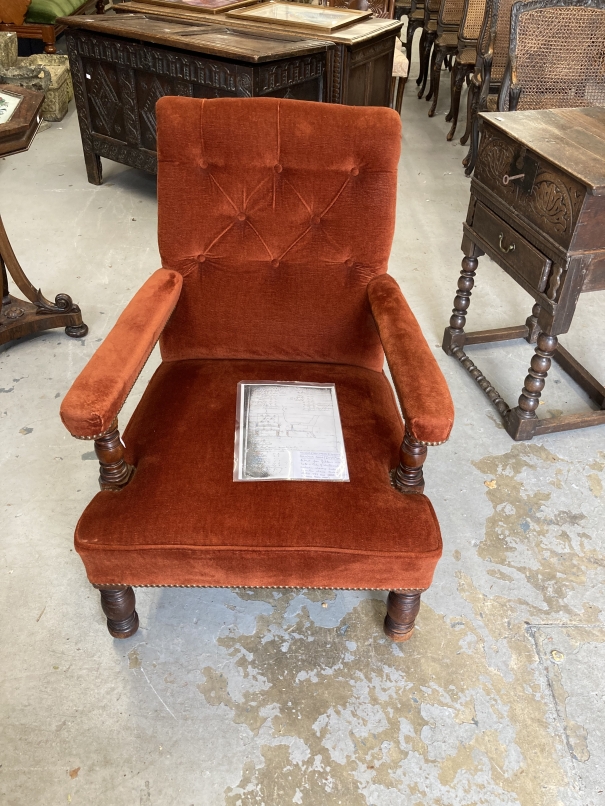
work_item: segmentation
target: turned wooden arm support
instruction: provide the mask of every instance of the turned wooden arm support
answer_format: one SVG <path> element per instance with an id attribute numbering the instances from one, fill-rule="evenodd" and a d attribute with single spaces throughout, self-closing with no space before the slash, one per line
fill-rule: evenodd
<path id="1" fill-rule="evenodd" d="M 95 448 L 101 464 L 101 489 L 117 489 L 128 481 L 121 463 L 125 464 L 122 456 L 123 448 L 117 428 L 117 416 L 178 302 L 183 277 L 175 271 L 160 269 L 151 276 L 133 298 L 99 348 L 74 382 L 61 405 L 61 419 L 68 430 L 75 438 L 95 440 Z M 104 486 L 104 481 L 111 486 Z"/>
<path id="2" fill-rule="evenodd" d="M 422 474 L 422 465 L 426 457 L 426 446 L 442 444 L 448 439 L 453 424 L 454 412 L 453 404 L 446 381 L 423 335 L 419 325 L 401 292 L 397 283 L 390 275 L 380 275 L 368 283 L 368 296 L 371 309 L 386 356 L 405 421 L 406 431 L 400 454 L 400 463 L 394 480 L 397 487 L 403 490 L 421 492 L 423 487 Z"/>

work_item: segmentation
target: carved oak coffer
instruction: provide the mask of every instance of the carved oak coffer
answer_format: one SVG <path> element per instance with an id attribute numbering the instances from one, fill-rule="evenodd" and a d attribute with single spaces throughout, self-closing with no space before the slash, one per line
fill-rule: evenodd
<path id="1" fill-rule="evenodd" d="M 531 439 L 534 435 L 605 423 L 605 389 L 558 341 L 557 336 L 569 330 L 581 292 L 605 290 L 605 107 L 588 108 L 487 113 L 482 114 L 482 135 L 462 244 L 464 255 L 453 314 L 444 335 L 443 350 L 456 357 L 486 393 L 503 418 L 506 429 L 514 439 Z M 464 329 L 479 256 L 487 254 L 536 300 L 531 315 L 524 325 L 467 333 Z M 521 337 L 537 345 L 517 406 L 511 409 L 464 351 L 465 345 L 507 340 Z M 592 412 L 539 419 L 536 412 L 552 360 L 556 361 L 588 395 L 594 407 Z"/>
<path id="2" fill-rule="evenodd" d="M 271 96 L 321 101 L 326 99 L 326 60 L 333 47 L 331 43 L 295 36 L 262 34 L 255 36 L 226 25 L 207 22 L 193 26 L 168 20 L 150 19 L 140 14 L 105 17 L 67 17 L 62 20 L 68 27 L 66 37 L 88 179 L 94 185 L 102 182 L 101 156 L 151 173 L 157 170 L 155 103 L 163 95 L 179 95 L 199 98 Z"/>

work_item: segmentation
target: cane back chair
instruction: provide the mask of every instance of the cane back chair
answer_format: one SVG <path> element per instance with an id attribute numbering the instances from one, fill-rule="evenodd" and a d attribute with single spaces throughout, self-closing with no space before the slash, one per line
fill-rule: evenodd
<path id="1" fill-rule="evenodd" d="M 65 397 L 61 407 L 62 420 L 74 437 L 94 440 L 101 467 L 101 491 L 93 498 L 77 524 L 75 542 L 91 583 L 99 589 L 110 633 L 119 639 L 134 634 L 138 625 L 132 586 L 299 587 L 389 590 L 385 630 L 393 640 L 406 640 L 411 634 L 422 591 L 428 588 L 442 550 L 438 522 L 428 498 L 423 495 L 422 467 L 427 446 L 448 439 L 454 412 L 445 380 L 395 280 L 386 273 L 394 230 L 401 122 L 394 110 L 278 99 L 201 99 L 165 97 L 157 102 L 158 162 L 158 234 L 163 266 L 144 283 Z M 350 479 L 348 483 L 307 481 L 233 482 L 233 457 L 237 382 L 254 380 L 335 383 Z M 121 441 L 116 417 L 159 337 L 162 361 L 139 402 Z M 386 354 L 405 421 L 403 425 L 391 386 L 381 368 Z M 361 205 L 382 211 L 359 227 L 358 213 Z M 330 149 L 316 148 L 317 139 L 332 143 Z"/>
<path id="2" fill-rule="evenodd" d="M 462 87 L 465 80 L 469 80 L 473 72 L 476 61 L 478 41 L 485 16 L 486 0 L 465 0 L 463 13 L 459 31 L 458 46 L 451 77 L 451 103 L 450 110 L 446 116 L 446 121 L 451 121 L 452 125 L 447 135 L 448 142 L 453 139 L 457 127 Z M 467 130 L 468 128 L 468 114 L 467 116 Z"/>
<path id="3" fill-rule="evenodd" d="M 470 150 L 463 161 L 466 175 L 470 175 L 474 169 L 478 153 L 479 133 L 479 122 L 478 113 L 482 111 L 496 111 L 499 91 L 508 59 L 510 38 L 510 25 L 512 0 L 488 0 L 489 8 L 485 15 L 484 24 L 480 37 L 476 64 L 471 83 L 474 87 L 470 94 L 470 113 L 471 117 Z"/>
<path id="4" fill-rule="evenodd" d="M 425 91 L 430 69 L 431 54 L 437 34 L 437 27 L 441 0 L 426 0 L 425 4 L 423 29 L 419 45 L 419 52 L 420 66 L 419 75 L 416 83 L 420 88 L 418 92 L 418 99 L 422 98 Z"/>
<path id="5" fill-rule="evenodd" d="M 434 117 L 439 95 L 441 71 L 444 59 L 448 56 L 451 60 L 457 52 L 459 33 L 464 7 L 464 0 L 441 0 L 437 29 L 437 34 L 431 59 L 431 81 L 429 91 L 426 97 L 426 101 L 433 101 L 427 116 Z"/>
<path id="6" fill-rule="evenodd" d="M 531 0 L 515 3 L 512 9 L 509 59 L 502 82 L 497 109 L 504 111 L 584 107 L 589 106 L 605 106 L 605 0 Z"/>

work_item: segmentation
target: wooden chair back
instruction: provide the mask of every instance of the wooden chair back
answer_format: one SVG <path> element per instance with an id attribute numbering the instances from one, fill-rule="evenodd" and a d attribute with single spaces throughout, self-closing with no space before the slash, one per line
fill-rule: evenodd
<path id="1" fill-rule="evenodd" d="M 517 3 L 512 7 L 509 58 L 500 93 L 499 108 L 503 111 L 519 109 L 543 109 L 605 106 L 605 0 L 531 0 Z"/>

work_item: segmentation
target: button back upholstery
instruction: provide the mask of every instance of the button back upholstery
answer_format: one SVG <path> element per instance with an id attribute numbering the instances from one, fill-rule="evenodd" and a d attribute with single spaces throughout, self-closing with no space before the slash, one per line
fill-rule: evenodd
<path id="1" fill-rule="evenodd" d="M 91 582 L 99 588 L 111 635 L 130 636 L 138 629 L 132 585 L 367 588 L 389 590 L 385 630 L 394 641 L 410 638 L 421 594 L 430 584 L 443 547 L 436 515 L 423 490 L 422 466 L 428 445 L 448 439 L 454 410 L 443 376 L 395 280 L 386 274 L 393 235 L 401 125 L 396 111 L 272 99 L 204 100 L 166 97 L 157 104 L 159 242 L 163 265 L 137 293 L 62 402 L 61 418 L 74 437 L 95 440 L 102 491 L 90 502 L 77 525 L 75 543 Z M 233 482 L 233 453 L 237 384 L 244 379 L 335 383 L 350 477 L 347 483 L 276 481 L 257 484 Z M 138 404 L 121 441 L 116 417 L 158 338 L 163 359 Z M 405 422 L 404 426 L 391 385 L 382 370 L 386 353 Z"/>
<path id="2" fill-rule="evenodd" d="M 165 98 L 158 102 L 158 158 L 159 243 L 163 266 L 183 274 L 182 296 L 161 340 L 163 359 L 204 358 L 257 358 L 337 362 L 381 370 L 384 355 L 367 301 L 366 286 L 373 277 L 386 272 L 394 229 L 397 174 L 400 146 L 400 121 L 392 110 L 258 99 L 251 108 L 248 99 L 212 99 L 191 103 L 189 99 Z"/>

